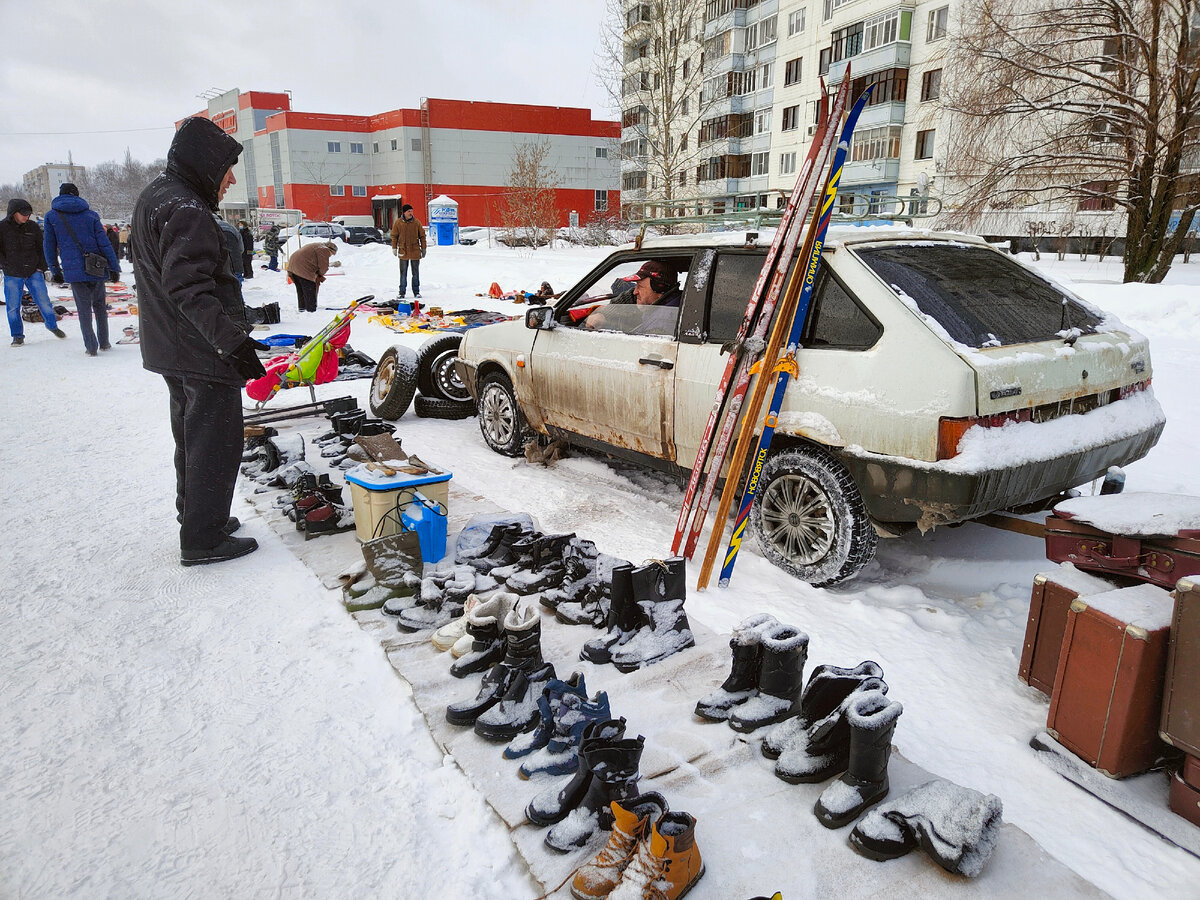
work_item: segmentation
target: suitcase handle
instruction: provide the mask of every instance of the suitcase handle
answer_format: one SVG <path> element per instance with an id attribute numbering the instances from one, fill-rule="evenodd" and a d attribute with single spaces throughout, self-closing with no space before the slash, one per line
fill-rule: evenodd
<path id="1" fill-rule="evenodd" d="M 1144 555 L 1125 556 L 1121 557 L 1105 554 L 1105 544 L 1101 542 L 1094 543 L 1081 542 L 1080 551 L 1086 558 L 1109 565 L 1125 568 L 1138 565 L 1143 559 Z"/>

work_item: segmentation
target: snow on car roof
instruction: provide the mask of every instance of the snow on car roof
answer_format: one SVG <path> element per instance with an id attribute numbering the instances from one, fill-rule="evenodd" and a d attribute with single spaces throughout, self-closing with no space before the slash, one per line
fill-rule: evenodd
<path id="1" fill-rule="evenodd" d="M 824 247 L 830 248 L 847 244 L 899 241 L 911 242 L 918 240 L 937 242 L 953 241 L 986 244 L 981 237 L 960 232 L 938 231 L 893 224 L 881 225 L 831 225 Z M 755 247 L 768 247 L 775 238 L 776 229 L 773 225 L 758 229 L 742 229 L 730 231 L 682 235 L 648 236 L 643 240 L 642 249 L 656 249 L 727 246 L 746 246 L 748 242 Z M 630 241 L 619 249 L 633 249 L 634 243 Z"/>

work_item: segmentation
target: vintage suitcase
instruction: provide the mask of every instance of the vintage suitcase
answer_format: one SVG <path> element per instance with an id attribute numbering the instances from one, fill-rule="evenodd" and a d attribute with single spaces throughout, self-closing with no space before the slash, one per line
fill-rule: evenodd
<path id="1" fill-rule="evenodd" d="M 1152 768 L 1164 750 L 1158 735 L 1172 605 L 1170 594 L 1154 585 L 1140 584 L 1074 600 L 1069 609 L 1047 722 L 1048 731 L 1063 745 L 1109 777 L 1124 777 Z"/>
<path id="2" fill-rule="evenodd" d="M 1080 571 L 1067 562 L 1053 570 L 1036 575 L 1033 581 L 1029 613 L 1018 674 L 1020 680 L 1048 695 L 1052 692 L 1070 603 L 1076 599 L 1112 590 L 1116 585 L 1103 578 Z"/>
<path id="3" fill-rule="evenodd" d="M 1171 779 L 1168 801 L 1169 809 L 1186 819 L 1200 828 L 1200 789 L 1187 783 L 1179 774 L 1174 774 Z"/>
<path id="4" fill-rule="evenodd" d="M 1174 606 L 1164 685 L 1163 709 L 1160 730 L 1161 737 L 1171 745 L 1184 751 L 1192 757 L 1200 757 L 1200 580 L 1184 579 L 1179 580 L 1173 593 Z M 1197 777 L 1190 778 L 1185 770 L 1184 777 L 1192 786 L 1200 787 L 1200 762 L 1192 759 Z"/>
<path id="5" fill-rule="evenodd" d="M 1200 789 L 1200 758 L 1187 753 L 1184 758 L 1180 771 L 1180 776 L 1186 783 L 1195 788 Z"/>
<path id="6" fill-rule="evenodd" d="M 1152 493 L 1129 493 L 1075 498 L 1058 504 L 1045 522 L 1046 557 L 1056 562 L 1071 562 L 1080 569 L 1127 576 L 1172 590 L 1180 577 L 1200 576 L 1200 498 Z"/>

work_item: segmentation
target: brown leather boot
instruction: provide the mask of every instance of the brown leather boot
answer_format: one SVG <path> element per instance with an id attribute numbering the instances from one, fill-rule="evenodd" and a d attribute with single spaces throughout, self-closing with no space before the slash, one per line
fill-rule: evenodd
<path id="1" fill-rule="evenodd" d="M 704 874 L 704 865 L 694 838 L 696 819 L 686 812 L 668 812 L 652 825 L 648 837 L 640 843 L 637 852 L 623 874 L 620 882 L 609 896 L 609 900 L 680 900 Z"/>
<path id="2" fill-rule="evenodd" d="M 639 844 L 645 840 L 653 823 L 667 811 L 666 800 L 658 792 L 651 792 L 625 801 L 612 801 L 611 806 L 614 817 L 614 823 L 608 843 L 595 857 L 576 871 L 571 888 L 572 894 L 578 900 L 599 900 L 607 897 L 620 881 L 623 873 L 633 857 Z"/>

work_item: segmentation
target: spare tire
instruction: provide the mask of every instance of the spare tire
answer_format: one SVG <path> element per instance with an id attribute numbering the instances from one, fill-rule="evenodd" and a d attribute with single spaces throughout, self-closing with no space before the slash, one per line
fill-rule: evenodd
<path id="1" fill-rule="evenodd" d="M 369 406 L 373 416 L 392 421 L 401 418 L 411 404 L 417 388 L 416 375 L 418 364 L 417 353 L 410 348 L 398 345 L 390 348 L 382 354 L 372 379 L 369 395 Z"/>
<path id="2" fill-rule="evenodd" d="M 476 415 L 476 409 L 474 401 L 456 401 L 426 396 L 420 393 L 415 399 L 414 408 L 416 415 L 420 417 L 453 420 L 464 419 Z"/>
<path id="3" fill-rule="evenodd" d="M 462 334 L 451 333 L 437 336 L 422 346 L 417 356 L 417 385 L 421 394 L 427 397 L 462 402 L 471 400 L 471 395 L 457 373 L 455 363 Z"/>

